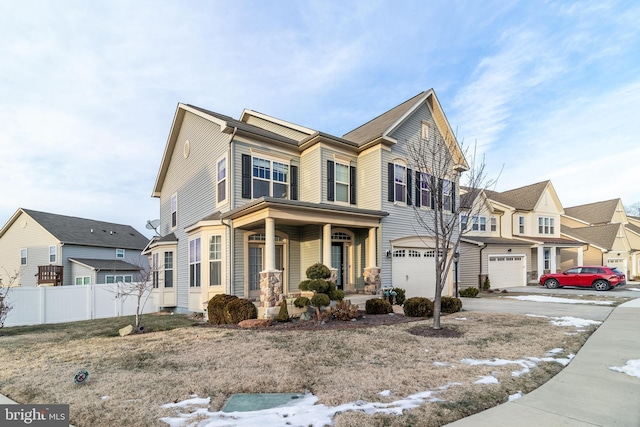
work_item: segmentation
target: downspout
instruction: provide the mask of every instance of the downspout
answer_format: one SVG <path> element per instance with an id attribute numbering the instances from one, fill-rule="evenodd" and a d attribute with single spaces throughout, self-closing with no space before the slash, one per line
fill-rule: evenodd
<path id="1" fill-rule="evenodd" d="M 480 249 L 479 258 L 480 269 L 479 270 L 479 280 L 478 287 L 480 291 L 482 287 L 482 283 L 480 279 L 482 276 L 482 269 L 483 264 L 482 259 L 483 250 L 488 246 L 485 242 Z"/>
<path id="2" fill-rule="evenodd" d="M 235 259 L 232 255 L 234 250 L 234 233 L 231 219 L 227 225 L 222 219 L 222 223 L 228 227 L 229 235 L 229 246 L 228 250 L 229 268 L 227 291 L 227 295 L 234 295 L 233 290 L 235 263 Z M 234 127 L 233 131 L 229 138 L 228 157 L 228 163 L 229 195 L 229 210 L 231 210 L 235 207 L 234 198 L 235 193 L 234 190 L 234 184 L 233 180 L 234 176 L 233 159 L 233 148 L 232 143 L 237 131 L 237 127 Z"/>

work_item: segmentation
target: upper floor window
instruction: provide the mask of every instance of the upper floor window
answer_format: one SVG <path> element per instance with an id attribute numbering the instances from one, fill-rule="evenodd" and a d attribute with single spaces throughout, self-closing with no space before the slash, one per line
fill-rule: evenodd
<path id="1" fill-rule="evenodd" d="M 116 258 L 119 259 L 124 259 L 125 257 L 125 249 L 116 249 Z"/>
<path id="2" fill-rule="evenodd" d="M 171 196 L 171 227 L 173 228 L 177 227 L 177 193 L 176 193 Z"/>
<path id="3" fill-rule="evenodd" d="M 524 234 L 525 232 L 525 220 L 524 216 L 519 216 L 519 234 Z"/>
<path id="4" fill-rule="evenodd" d="M 226 199 L 227 166 L 226 161 L 226 157 L 217 162 L 217 202 L 220 203 L 224 202 Z"/>
<path id="5" fill-rule="evenodd" d="M 453 200 L 452 202 L 453 194 L 453 186 L 451 180 L 444 179 L 442 183 L 443 210 L 452 211 L 453 205 Z"/>
<path id="6" fill-rule="evenodd" d="M 49 247 L 49 262 L 53 264 L 56 263 L 57 253 L 57 247 L 54 245 L 50 246 Z"/>
<path id="7" fill-rule="evenodd" d="M 164 287 L 169 288 L 173 287 L 173 251 L 168 251 L 164 253 Z"/>
<path id="8" fill-rule="evenodd" d="M 423 172 L 424 173 L 420 173 L 420 200 L 421 206 L 428 207 L 432 207 L 432 192 L 431 187 L 432 189 L 431 175 Z"/>
<path id="9" fill-rule="evenodd" d="M 335 163 L 335 200 L 341 202 L 345 202 L 345 203 L 349 201 L 349 166 L 341 163 Z"/>
<path id="10" fill-rule="evenodd" d="M 189 241 L 189 281 L 190 287 L 201 287 L 201 238 L 196 238 Z"/>
<path id="11" fill-rule="evenodd" d="M 327 160 L 327 200 L 353 204 L 356 204 L 355 182 L 356 176 L 356 168 L 346 163 L 337 162 L 332 160 Z"/>
<path id="12" fill-rule="evenodd" d="M 407 178 L 406 167 L 402 165 L 398 164 L 394 164 L 394 201 L 399 202 L 406 203 L 407 199 L 406 197 L 407 191 Z"/>
<path id="13" fill-rule="evenodd" d="M 461 215 L 460 218 L 460 227 L 461 231 L 465 231 L 467 229 L 468 225 L 468 215 Z"/>
<path id="14" fill-rule="evenodd" d="M 27 250 L 28 249 L 24 248 L 20 250 L 20 265 L 27 265 Z"/>
<path id="15" fill-rule="evenodd" d="M 554 234 L 555 232 L 554 222 L 554 218 L 550 217 L 539 217 L 538 220 L 538 233 L 541 234 Z"/>
<path id="16" fill-rule="evenodd" d="M 497 231 L 497 221 L 495 217 L 491 217 L 490 220 L 490 231 L 493 232 Z"/>
<path id="17" fill-rule="evenodd" d="M 475 216 L 473 217 L 472 226 L 472 230 L 475 231 L 482 231 L 482 232 L 486 231 L 486 217 L 480 216 Z"/>
<path id="18" fill-rule="evenodd" d="M 275 160 L 266 159 L 243 154 L 242 157 L 242 198 L 251 198 L 270 197 L 297 200 L 297 167 Z"/>
<path id="19" fill-rule="evenodd" d="M 222 284 L 222 237 L 219 235 L 210 236 L 209 249 L 210 277 L 209 282 L 209 286 L 217 286 Z"/>

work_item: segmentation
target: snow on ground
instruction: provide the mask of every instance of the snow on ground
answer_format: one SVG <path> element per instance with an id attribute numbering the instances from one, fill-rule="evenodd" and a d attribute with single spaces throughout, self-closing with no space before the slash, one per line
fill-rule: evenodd
<path id="1" fill-rule="evenodd" d="M 499 384 L 499 380 L 493 376 L 491 375 L 489 376 L 484 376 L 480 377 L 481 379 L 473 383 L 476 384 Z"/>
<path id="2" fill-rule="evenodd" d="M 574 299 L 544 296 L 528 295 L 530 296 L 515 296 L 503 297 L 506 298 L 515 299 L 525 301 L 543 302 L 552 303 L 579 304 L 604 305 L 612 305 L 616 303 L 613 301 L 604 301 L 582 300 L 578 300 Z"/>
<path id="3" fill-rule="evenodd" d="M 510 402 L 518 399 L 524 396 L 525 395 L 521 392 L 523 391 L 518 391 L 518 392 L 514 394 L 509 396 L 508 401 Z"/>
<path id="4" fill-rule="evenodd" d="M 516 360 L 511 360 L 495 358 L 491 360 L 462 359 L 461 363 L 473 366 L 479 365 L 494 366 L 496 367 L 510 365 L 512 364 L 522 366 L 521 370 L 511 372 L 513 377 L 518 377 L 531 371 L 531 369 L 536 367 L 540 362 L 554 362 L 559 363 L 565 366 L 570 362 L 574 355 L 570 355 L 565 358 L 543 357 L 545 358 L 528 357 Z M 554 349 L 559 353 L 563 349 Z"/>
<path id="5" fill-rule="evenodd" d="M 611 367 L 608 369 L 618 372 L 624 373 L 628 375 L 640 378 L 640 358 L 635 360 L 630 360 L 626 362 L 625 366 L 621 367 Z"/>
<path id="6" fill-rule="evenodd" d="M 390 403 L 376 402 L 368 402 L 360 400 L 332 407 L 321 404 L 316 404 L 318 398 L 312 394 L 308 394 L 288 405 L 269 409 L 245 412 L 211 412 L 207 409 L 211 399 L 198 398 L 194 396 L 190 399 L 184 401 L 162 405 L 162 408 L 175 408 L 178 416 L 160 419 L 171 427 L 185 427 L 189 426 L 206 427 L 252 427 L 258 425 L 271 427 L 282 426 L 319 426 L 332 425 L 334 416 L 339 413 L 349 411 L 359 411 L 370 415 L 377 413 L 393 414 L 400 415 L 405 410 L 416 408 L 426 402 L 442 401 L 434 396 L 439 392 L 459 383 L 450 383 L 434 391 L 420 392 Z M 391 394 L 390 390 L 386 390 L 379 393 L 385 395 Z"/>
<path id="7" fill-rule="evenodd" d="M 640 289 L 636 288 L 628 288 L 627 290 L 633 291 L 637 291 L 640 292 Z"/>
<path id="8" fill-rule="evenodd" d="M 527 314 L 527 316 L 532 317 L 546 318 L 551 319 L 549 322 L 557 326 L 573 326 L 578 329 L 582 329 L 588 326 L 593 325 L 598 325 L 602 323 L 601 321 L 597 321 L 566 316 L 560 317 L 552 317 L 541 315 Z"/>

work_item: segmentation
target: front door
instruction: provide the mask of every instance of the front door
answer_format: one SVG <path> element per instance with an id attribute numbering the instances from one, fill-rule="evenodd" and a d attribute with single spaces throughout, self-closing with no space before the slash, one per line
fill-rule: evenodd
<path id="1" fill-rule="evenodd" d="M 331 253 L 331 267 L 337 269 L 337 273 L 336 284 L 338 289 L 344 289 L 345 276 L 344 261 L 344 243 L 340 242 L 332 242 Z"/>

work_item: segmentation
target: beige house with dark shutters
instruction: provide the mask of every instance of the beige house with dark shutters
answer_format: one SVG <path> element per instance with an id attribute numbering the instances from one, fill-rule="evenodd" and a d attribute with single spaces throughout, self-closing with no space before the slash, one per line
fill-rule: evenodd
<path id="1" fill-rule="evenodd" d="M 428 137 L 433 132 L 447 138 L 455 166 L 446 176 L 448 209 L 454 209 L 459 199 L 458 178 L 467 166 L 434 91 L 428 89 L 341 137 L 292 123 L 251 110 L 244 110 L 238 119 L 187 104 L 178 104 L 152 195 L 160 200 L 160 236 L 150 242 L 146 252 L 159 269 L 155 294 L 157 306 L 201 312 L 212 295 L 226 293 L 260 301 L 260 315 L 269 314 L 282 296 L 296 292 L 309 266 L 319 261 L 331 267 L 338 287 L 346 291 L 374 291 L 382 286 L 399 286 L 407 289 L 407 295 L 434 296 L 435 282 L 432 236 L 421 235 L 410 225 L 416 221 L 413 208 L 432 209 L 421 191 L 421 171 L 413 171 L 406 147 L 407 141 Z M 453 289 L 450 285 L 444 294 L 451 294 Z"/>

